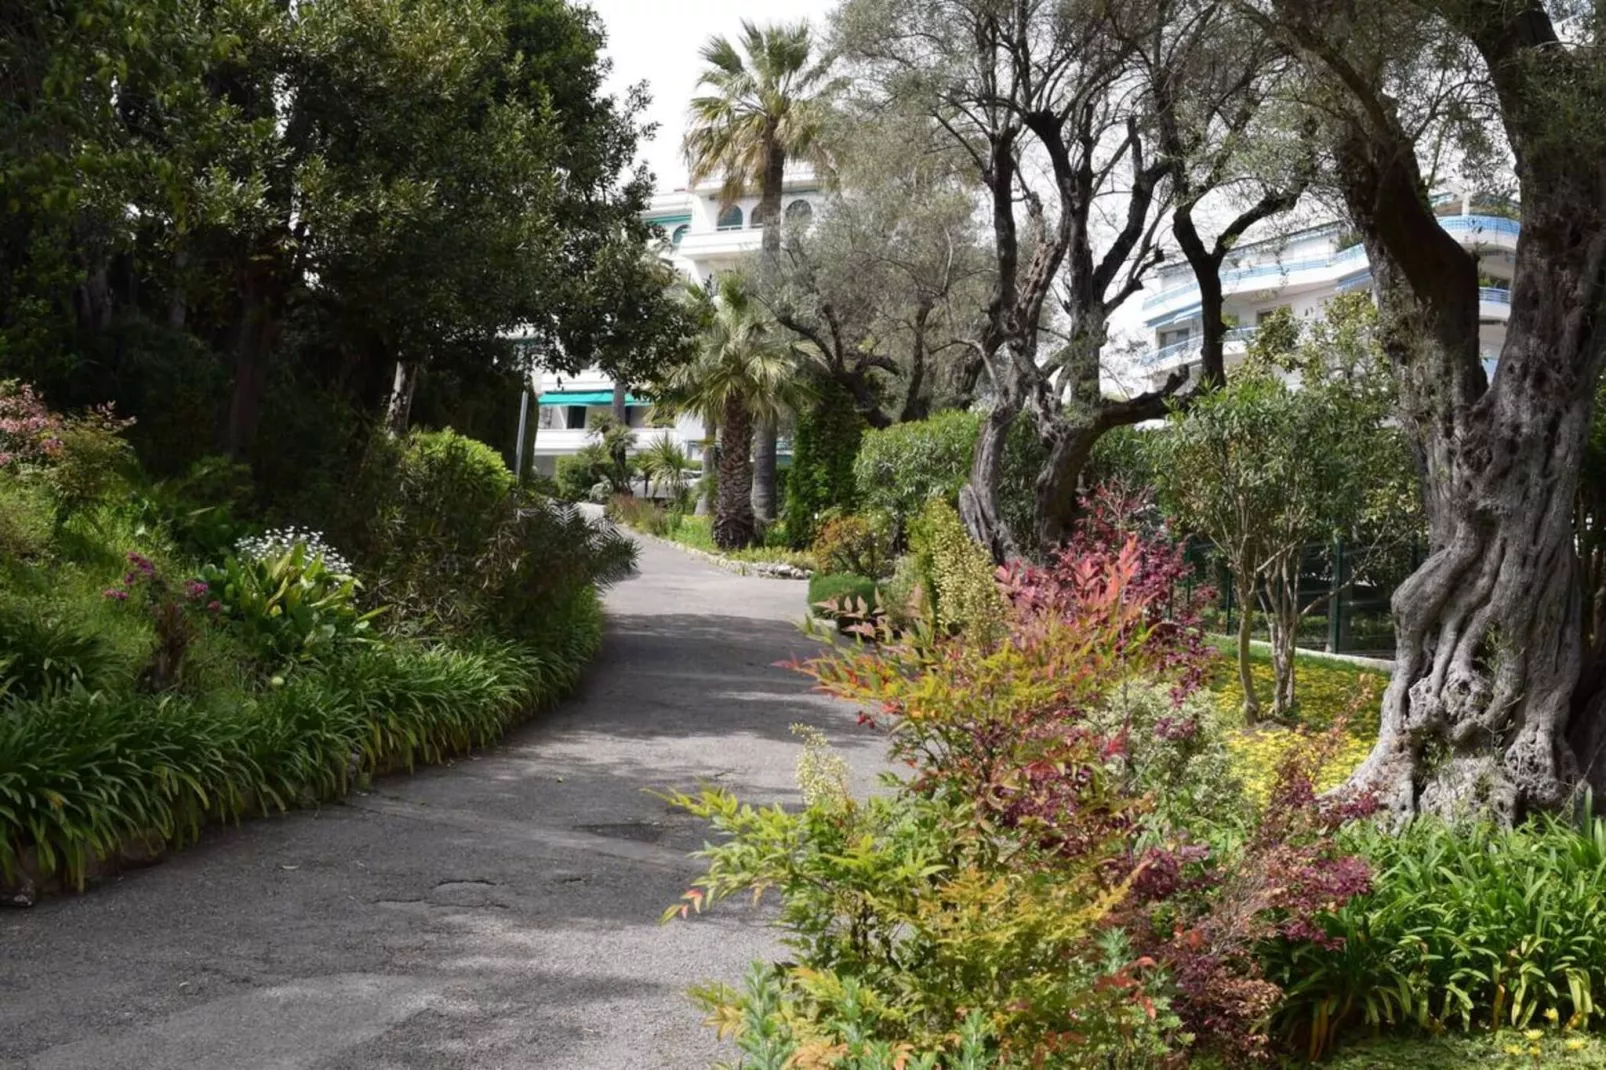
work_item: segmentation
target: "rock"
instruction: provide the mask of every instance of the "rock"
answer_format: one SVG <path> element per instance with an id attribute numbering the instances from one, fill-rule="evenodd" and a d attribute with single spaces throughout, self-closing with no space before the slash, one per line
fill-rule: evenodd
<path id="1" fill-rule="evenodd" d="M 0 881 L 0 907 L 13 907 L 24 908 L 33 906 L 37 899 L 37 888 L 32 878 L 22 874 L 16 882 Z"/>

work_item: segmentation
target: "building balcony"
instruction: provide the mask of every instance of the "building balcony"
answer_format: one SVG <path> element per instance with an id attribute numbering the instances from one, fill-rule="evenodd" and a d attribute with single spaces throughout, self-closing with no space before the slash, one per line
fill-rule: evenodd
<path id="1" fill-rule="evenodd" d="M 1251 290 L 1265 290 L 1331 284 L 1340 289 L 1352 289 L 1369 281 L 1370 273 L 1363 245 L 1357 244 L 1325 256 L 1284 261 L 1274 260 L 1222 272 L 1223 293 L 1228 295 Z M 1504 217 L 1480 215 L 1452 215 L 1438 218 L 1440 225 L 1464 244 L 1484 249 L 1514 250 L 1520 235 L 1520 223 Z M 1198 285 L 1190 278 L 1185 282 L 1162 290 L 1144 299 L 1143 306 L 1151 326 L 1159 321 L 1183 318 L 1199 301 Z"/>
<path id="2" fill-rule="evenodd" d="M 540 428 L 536 431 L 533 453 L 537 456 L 562 456 L 575 454 L 595 440 L 592 431 L 582 428 Z M 687 434 L 680 428 L 639 428 L 634 430 L 632 451 L 640 451 L 648 448 L 657 441 L 666 439 L 679 445 L 694 461 L 701 456 L 701 437 Z"/>
<path id="3" fill-rule="evenodd" d="M 1138 357 L 1137 363 L 1145 372 L 1152 373 L 1160 372 L 1196 362 L 1202 352 L 1202 338 L 1196 337 L 1155 349 Z M 1228 330 L 1223 339 L 1224 355 L 1239 355 L 1246 349 L 1246 343 L 1255 334 L 1255 327 L 1241 327 Z"/>
<path id="4" fill-rule="evenodd" d="M 697 233 L 688 233 L 682 240 L 676 251 L 679 256 L 696 261 L 724 257 L 731 257 L 758 252 L 762 242 L 762 229 L 731 227 Z"/>

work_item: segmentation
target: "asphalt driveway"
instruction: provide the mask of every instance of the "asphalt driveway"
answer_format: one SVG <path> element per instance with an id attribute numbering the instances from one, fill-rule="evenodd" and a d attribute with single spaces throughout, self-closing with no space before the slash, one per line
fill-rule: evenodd
<path id="1" fill-rule="evenodd" d="M 641 575 L 608 592 L 609 632 L 581 694 L 510 736 L 502 748 L 408 777 L 388 778 L 346 804 L 216 831 L 159 866 L 129 874 L 90 893 L 0 914 L 0 1070 L 390 1070 L 394 1069 L 705 1070 L 719 1052 L 683 992 L 694 980 L 739 978 L 750 960 L 776 950 L 761 917 L 734 903 L 698 920 L 661 927 L 656 920 L 698 870 L 685 853 L 702 844 L 703 829 L 649 792 L 713 781 L 757 802 L 796 799 L 794 721 L 818 725 L 838 743 L 864 790 L 880 767 L 881 746 L 844 707 L 807 693 L 806 681 L 773 665 L 812 646 L 794 625 L 806 608 L 802 582 L 736 577 L 660 545 L 643 546 Z"/>

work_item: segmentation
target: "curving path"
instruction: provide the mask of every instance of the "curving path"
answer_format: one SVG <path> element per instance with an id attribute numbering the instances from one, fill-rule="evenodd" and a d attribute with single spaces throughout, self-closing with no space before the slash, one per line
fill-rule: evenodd
<path id="1" fill-rule="evenodd" d="M 501 1070 L 706 1070 L 718 1051 L 683 992 L 693 980 L 738 979 L 748 961 L 776 950 L 761 918 L 734 902 L 698 920 L 660 927 L 656 920 L 698 870 L 685 853 L 702 844 L 703 828 L 666 808 L 648 789 L 718 782 L 755 801 L 795 800 L 793 722 L 819 725 L 839 744 L 863 790 L 879 768 L 880 747 L 846 708 L 807 693 L 806 681 L 772 664 L 810 648 L 793 624 L 806 609 L 803 583 L 732 576 L 660 544 L 643 545 L 640 575 L 610 591 L 608 637 L 581 693 L 488 753 L 408 777 L 389 778 L 343 805 L 218 831 L 167 861 L 95 891 L 0 915 L 0 1070 L 398 1070 L 402 1068 Z"/>

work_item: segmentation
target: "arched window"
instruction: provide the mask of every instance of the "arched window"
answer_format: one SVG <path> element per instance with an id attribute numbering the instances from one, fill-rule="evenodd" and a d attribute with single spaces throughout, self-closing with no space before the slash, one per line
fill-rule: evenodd
<path id="1" fill-rule="evenodd" d="M 741 208 L 737 205 L 732 204 L 721 211 L 717 217 L 716 226 L 718 230 L 742 229 L 744 217 Z"/>
<path id="2" fill-rule="evenodd" d="M 813 209 L 808 201 L 801 199 L 797 199 L 790 203 L 785 210 L 785 222 L 790 226 L 800 228 L 806 228 L 812 220 Z"/>
<path id="3" fill-rule="evenodd" d="M 678 247 L 689 231 L 689 225 L 683 224 L 673 230 L 671 238 L 671 245 L 678 248 Z"/>
<path id="4" fill-rule="evenodd" d="M 755 208 L 751 215 L 750 226 L 754 229 L 761 229 L 764 225 L 768 217 L 763 204 L 759 204 Z"/>

